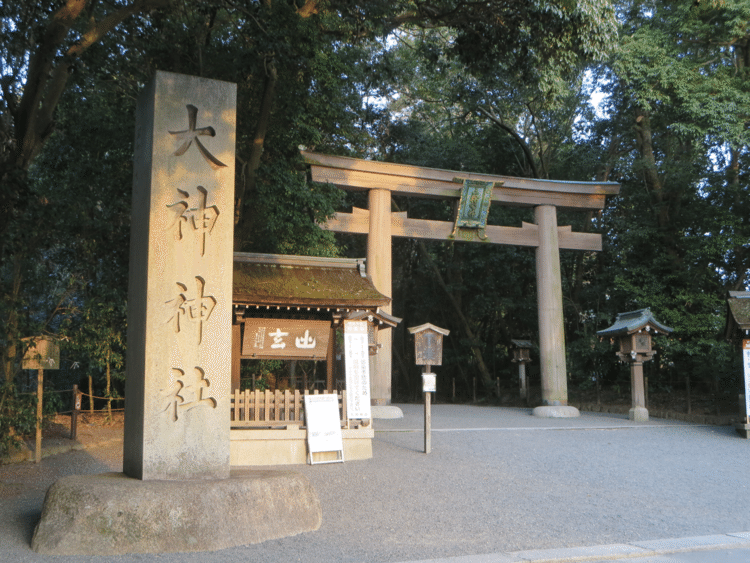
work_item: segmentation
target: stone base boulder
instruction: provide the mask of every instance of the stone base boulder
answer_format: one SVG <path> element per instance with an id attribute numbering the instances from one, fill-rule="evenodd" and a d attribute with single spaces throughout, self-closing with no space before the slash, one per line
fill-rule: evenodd
<path id="1" fill-rule="evenodd" d="M 216 550 L 290 536 L 319 529 L 322 522 L 322 512 L 317 495 L 306 477 L 296 472 L 232 470 L 230 478 L 222 480 L 146 481 L 131 478 L 119 473 L 64 477 L 51 486 L 45 498 L 41 519 L 35 530 L 31 546 L 37 553 L 57 555 L 112 555 L 132 553 L 190 552 Z"/>

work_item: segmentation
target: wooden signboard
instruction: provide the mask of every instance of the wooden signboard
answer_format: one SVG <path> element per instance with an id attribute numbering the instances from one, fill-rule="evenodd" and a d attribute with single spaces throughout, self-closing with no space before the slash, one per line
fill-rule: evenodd
<path id="1" fill-rule="evenodd" d="M 349 419 L 371 419 L 371 402 L 369 368 L 368 325 L 367 321 L 344 320 L 344 342 L 347 397 L 347 415 Z"/>
<path id="2" fill-rule="evenodd" d="M 245 320 L 244 334 L 241 354 L 243 358 L 266 359 L 315 359 L 322 360 L 326 359 L 330 334 L 330 321 L 319 321 L 284 319 L 250 318 Z"/>
<path id="3" fill-rule="evenodd" d="M 334 394 L 308 395 L 304 396 L 305 406 L 305 419 L 307 427 L 307 435 L 309 458 L 310 464 L 343 462 L 343 441 L 339 416 L 338 395 Z M 337 459 L 316 461 L 314 453 L 337 452 Z"/>
<path id="4" fill-rule="evenodd" d="M 22 342 L 29 345 L 27 350 L 22 359 L 22 369 L 45 370 L 59 370 L 60 354 L 59 344 L 51 338 L 46 336 L 23 338 Z"/>

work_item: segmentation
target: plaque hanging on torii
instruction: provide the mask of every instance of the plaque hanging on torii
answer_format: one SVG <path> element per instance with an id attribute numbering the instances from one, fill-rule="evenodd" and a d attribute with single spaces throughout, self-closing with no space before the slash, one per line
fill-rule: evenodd
<path id="1" fill-rule="evenodd" d="M 606 196 L 619 194 L 619 184 L 610 182 L 569 182 L 461 172 L 332 156 L 303 151 L 313 181 L 333 184 L 343 189 L 368 192 L 368 210 L 354 208 L 352 213 L 336 213 L 322 228 L 337 232 L 368 234 L 367 262 L 376 290 L 392 298 L 391 259 L 391 241 L 393 236 L 439 240 L 467 240 L 453 234 L 462 232 L 458 214 L 456 223 L 408 218 L 406 213 L 391 213 L 391 195 L 444 199 L 459 199 L 463 188 L 455 183 L 454 178 L 493 184 L 486 192 L 491 202 L 511 206 L 534 207 L 535 224 L 522 222 L 521 227 L 500 226 L 483 223 L 481 233 L 472 233 L 468 241 L 535 247 L 543 404 L 553 407 L 568 405 L 562 303 L 562 289 L 559 249 L 598 251 L 602 248 L 601 234 L 573 232 L 570 226 L 557 226 L 557 208 L 576 210 L 600 210 L 604 208 Z M 391 399 L 391 335 L 388 330 L 378 334 L 380 352 L 376 357 L 372 383 L 373 405 L 387 405 Z M 561 409 L 552 408 L 547 416 L 563 416 Z M 476 209 L 482 209 L 477 198 Z"/>
<path id="2" fill-rule="evenodd" d="M 476 236 L 482 241 L 487 240 L 486 229 L 493 188 L 502 186 L 502 182 L 488 182 L 468 179 L 454 178 L 454 182 L 463 184 L 454 224 L 454 228 L 450 238 L 455 238 L 462 228 L 470 230 L 470 237 Z M 462 237 L 462 241 L 467 239 Z"/>

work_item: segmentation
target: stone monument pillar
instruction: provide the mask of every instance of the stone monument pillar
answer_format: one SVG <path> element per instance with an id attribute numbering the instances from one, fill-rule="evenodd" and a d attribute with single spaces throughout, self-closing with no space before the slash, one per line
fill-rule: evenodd
<path id="1" fill-rule="evenodd" d="M 159 71 L 139 98 L 137 111 L 128 300 L 128 340 L 124 452 L 123 468 L 127 476 L 145 480 L 221 479 L 230 476 L 229 404 L 231 372 L 231 327 L 233 256 L 233 218 L 236 94 L 235 84 Z"/>

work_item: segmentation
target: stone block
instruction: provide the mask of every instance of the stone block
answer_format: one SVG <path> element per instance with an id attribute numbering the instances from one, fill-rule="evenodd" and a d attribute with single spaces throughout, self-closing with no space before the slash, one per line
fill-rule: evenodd
<path id="1" fill-rule="evenodd" d="M 649 419 L 649 413 L 647 409 L 642 407 L 634 407 L 629 410 L 629 420 L 637 422 L 647 422 Z"/>
<path id="2" fill-rule="evenodd" d="M 37 526 L 31 544 L 33 550 L 41 554 L 62 555 L 114 555 L 130 553 L 192 552 L 218 550 L 240 545 L 253 544 L 316 530 L 321 526 L 322 512 L 317 495 L 305 476 L 291 471 L 233 471 L 230 478 L 221 480 L 145 481 L 128 477 L 120 473 L 64 477 L 51 486 L 46 495 L 41 520 Z"/>

